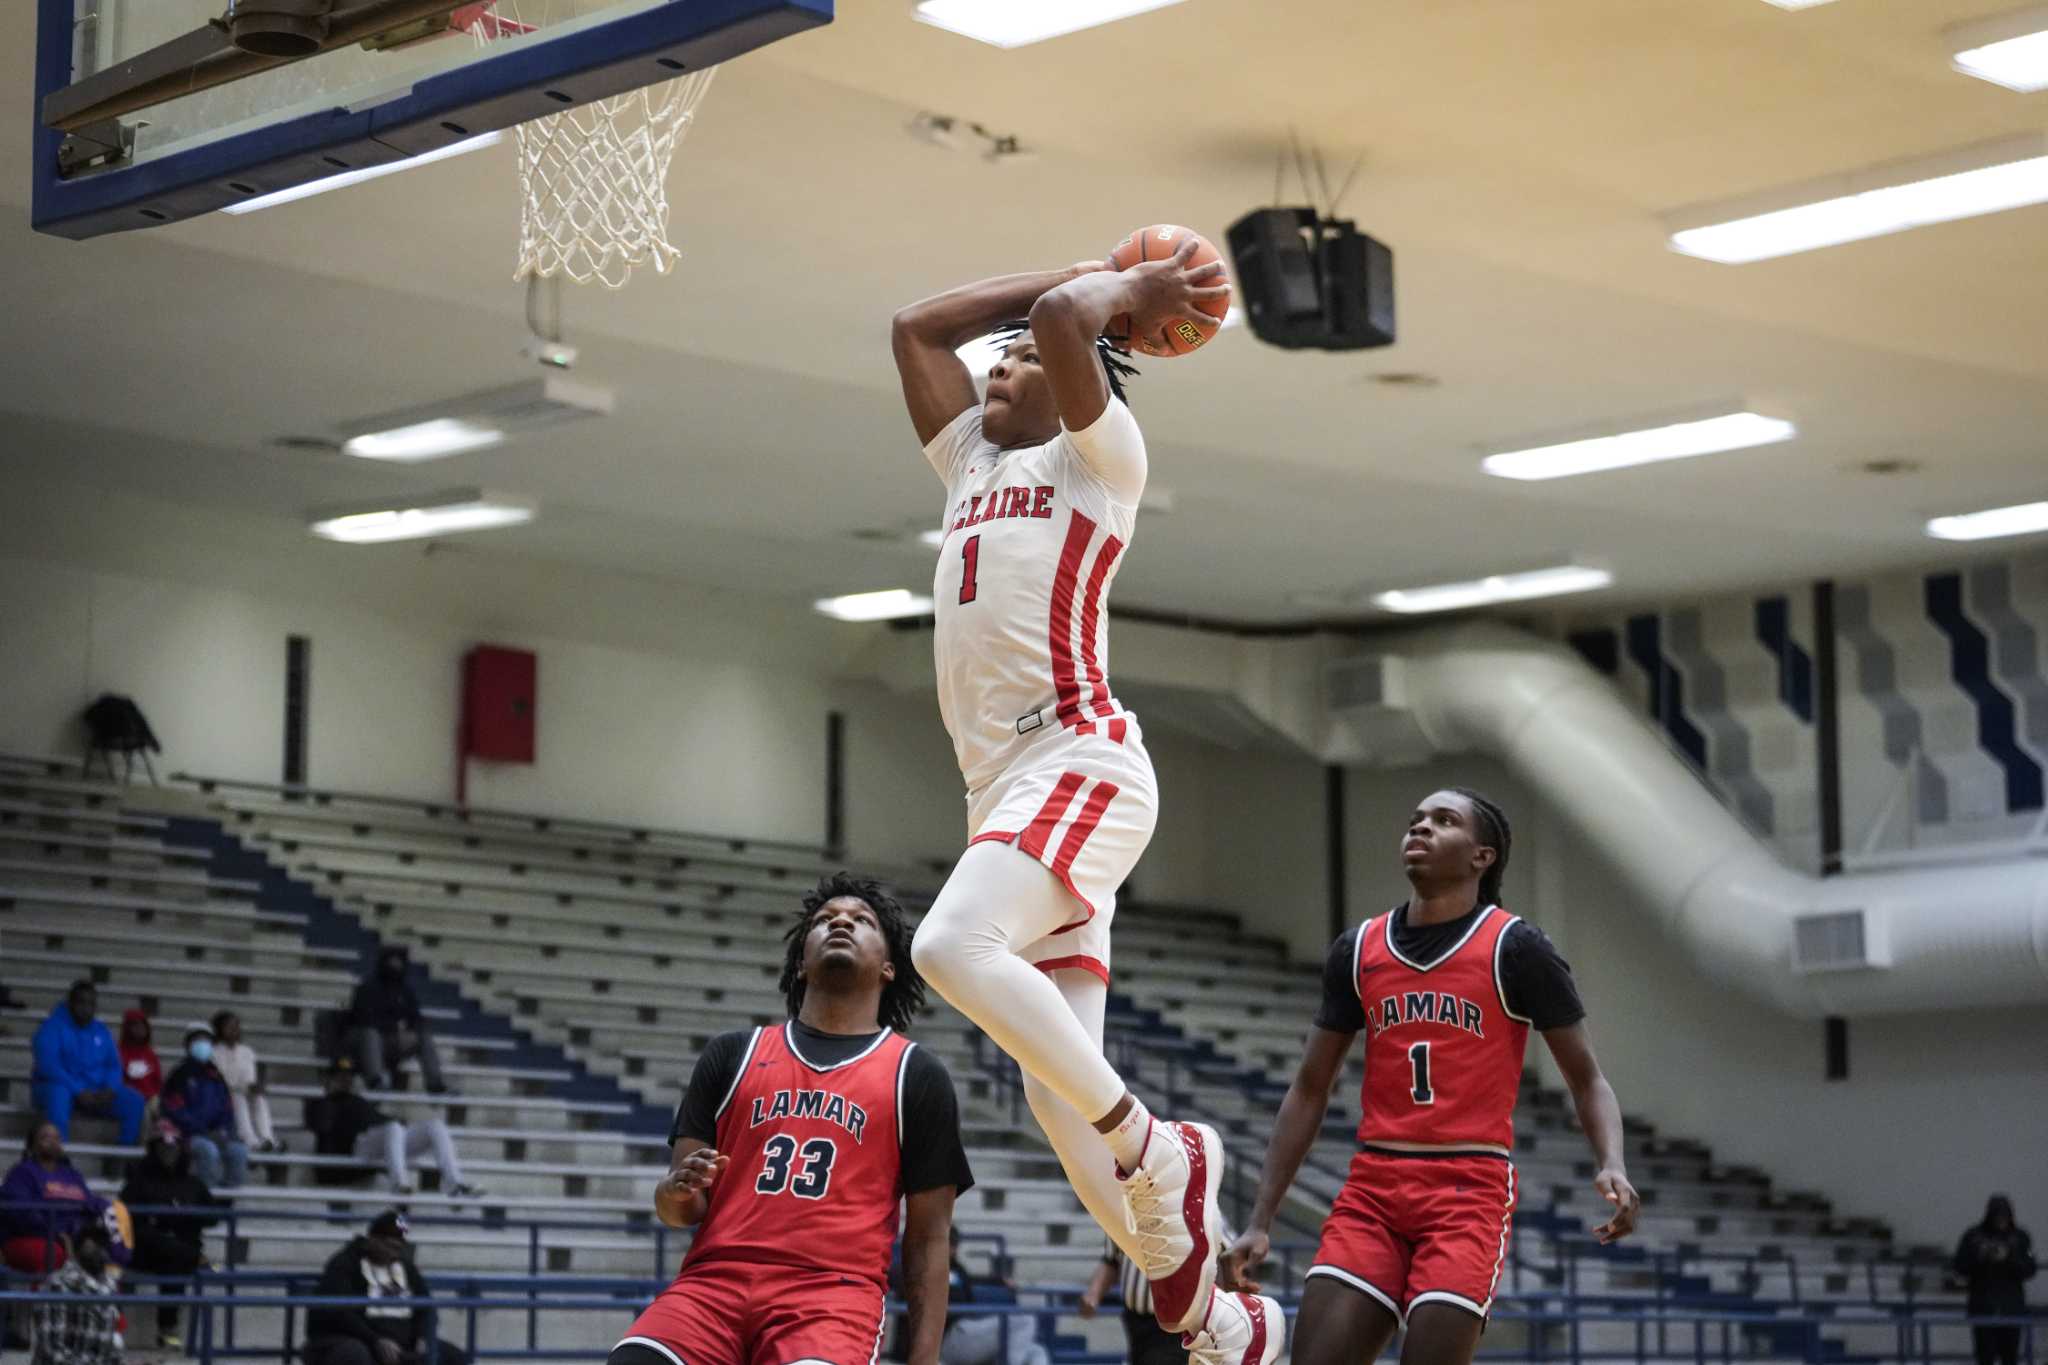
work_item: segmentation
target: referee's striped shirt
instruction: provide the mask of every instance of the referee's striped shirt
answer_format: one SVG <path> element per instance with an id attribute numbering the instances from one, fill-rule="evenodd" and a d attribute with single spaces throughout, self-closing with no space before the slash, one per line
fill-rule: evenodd
<path id="1" fill-rule="evenodd" d="M 1102 1263 L 1116 1268 L 1121 1299 L 1127 1311 L 1149 1318 L 1155 1312 L 1149 1282 L 1139 1268 L 1110 1239 L 1106 1238 Z M 1236 1235 L 1227 1225 L 1221 1225 L 1218 1256 L 1235 1241 Z"/>

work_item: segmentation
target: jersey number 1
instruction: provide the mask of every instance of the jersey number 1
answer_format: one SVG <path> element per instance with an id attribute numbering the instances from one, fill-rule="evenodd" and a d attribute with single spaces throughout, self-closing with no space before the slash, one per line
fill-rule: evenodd
<path id="1" fill-rule="evenodd" d="M 979 535 L 966 539 L 962 546 L 963 568 L 963 578 L 959 598 L 960 605 L 973 602 L 977 596 L 978 555 Z"/>
<path id="2" fill-rule="evenodd" d="M 1408 1048 L 1408 1056 L 1411 1063 L 1412 1078 L 1411 1099 L 1418 1105 L 1433 1105 L 1434 1099 L 1430 1073 L 1430 1043 L 1418 1042 Z"/>
<path id="3" fill-rule="evenodd" d="M 764 1147 L 764 1166 L 756 1182 L 757 1194 L 778 1195 L 786 1191 L 806 1199 L 821 1199 L 826 1196 L 837 1147 L 829 1138 L 814 1138 L 799 1145 L 795 1138 L 785 1134 L 778 1134 L 767 1141 Z"/>

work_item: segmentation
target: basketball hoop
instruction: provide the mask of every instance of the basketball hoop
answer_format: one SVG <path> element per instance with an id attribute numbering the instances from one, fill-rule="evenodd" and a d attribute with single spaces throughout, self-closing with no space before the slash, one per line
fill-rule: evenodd
<path id="1" fill-rule="evenodd" d="M 516 281 L 565 275 L 579 284 L 596 280 L 613 289 L 623 288 L 634 268 L 647 263 L 665 275 L 680 254 L 667 235 L 669 207 L 665 183 L 675 148 L 685 136 L 717 70 L 713 66 L 517 125 L 516 129 L 523 205 Z M 575 0 L 496 0 L 496 5 L 478 4 L 468 29 L 480 44 L 517 37 L 576 14 Z"/>

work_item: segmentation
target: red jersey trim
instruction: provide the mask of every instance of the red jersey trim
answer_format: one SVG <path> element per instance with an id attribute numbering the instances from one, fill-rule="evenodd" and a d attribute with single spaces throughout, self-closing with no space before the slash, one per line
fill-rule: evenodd
<path id="1" fill-rule="evenodd" d="M 714 1114 L 714 1125 L 723 1116 L 730 1104 L 759 1046 L 764 1030 L 760 1027 L 756 1027 L 739 1065 L 735 1071 L 733 1079 Z"/>
<path id="2" fill-rule="evenodd" d="M 785 1045 L 791 1055 L 799 1064 L 816 1073 L 823 1074 L 856 1064 L 869 1056 L 893 1036 L 894 1030 L 885 1026 L 870 1045 L 859 1053 L 838 1063 L 821 1066 L 804 1057 L 795 1043 L 792 1020 L 783 1026 Z"/>
<path id="3" fill-rule="evenodd" d="M 1465 934 L 1433 962 L 1426 965 L 1416 962 L 1402 954 L 1396 946 L 1393 931 L 1394 912 L 1388 912 L 1384 917 L 1384 938 L 1388 952 L 1395 960 L 1416 971 L 1426 973 L 1451 960 L 1479 930 L 1491 921 L 1491 912 L 1500 907 L 1489 903 L 1485 913 L 1478 914 Z"/>
<path id="4" fill-rule="evenodd" d="M 1046 973 L 1069 968 L 1087 971 L 1101 979 L 1106 986 L 1112 983 L 1108 966 L 1099 959 L 1089 955 L 1073 955 L 1039 961 L 1033 964 L 1039 970 Z"/>

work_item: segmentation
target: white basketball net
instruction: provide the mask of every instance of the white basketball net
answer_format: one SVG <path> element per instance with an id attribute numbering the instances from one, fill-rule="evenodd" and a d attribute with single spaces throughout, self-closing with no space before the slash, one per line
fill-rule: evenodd
<path id="1" fill-rule="evenodd" d="M 647 263 L 665 275 L 680 254 L 667 235 L 669 211 L 666 181 L 673 153 L 687 132 L 718 68 L 712 67 L 520 124 L 516 127 L 523 206 L 516 280 L 563 275 L 580 284 L 596 280 L 615 290 L 624 286 L 634 268 Z M 495 15 L 517 23 L 522 0 L 497 0 Z M 545 10 L 554 0 L 523 0 L 529 10 Z M 476 30 L 480 43 L 493 40 L 481 26 Z"/>

